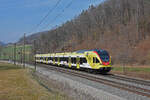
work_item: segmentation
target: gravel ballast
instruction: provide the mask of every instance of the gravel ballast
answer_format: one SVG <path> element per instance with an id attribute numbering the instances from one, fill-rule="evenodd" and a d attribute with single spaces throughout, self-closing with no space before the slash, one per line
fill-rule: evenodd
<path id="1" fill-rule="evenodd" d="M 111 94 L 103 91 L 104 90 L 97 89 L 89 85 L 83 84 L 82 82 L 74 80 L 74 79 L 67 77 L 61 73 L 53 71 L 47 70 L 43 69 L 45 68 L 39 68 L 38 66 L 38 71 L 39 69 L 38 73 L 43 75 L 50 79 L 51 80 L 55 80 L 55 82 L 57 82 L 61 84 L 62 84 L 62 88 L 63 88 L 66 93 L 68 91 L 67 88 L 70 87 L 68 88 L 73 90 L 69 90 L 70 93 L 67 95 L 71 95 L 75 97 L 75 99 L 82 100 L 127 100 L 122 98 Z M 67 90 L 66 92 L 65 89 Z"/>

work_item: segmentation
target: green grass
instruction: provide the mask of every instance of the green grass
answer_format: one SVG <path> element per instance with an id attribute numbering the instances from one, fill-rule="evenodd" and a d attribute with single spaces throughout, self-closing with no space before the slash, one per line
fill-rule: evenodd
<path id="1" fill-rule="evenodd" d="M 6 60 L 10 59 L 13 60 L 14 58 L 14 46 L 13 45 L 9 45 L 11 46 L 4 47 L 1 49 L 0 54 L 0 59 L 8 59 Z M 26 59 L 24 60 L 28 61 L 32 60 L 32 56 L 31 58 L 32 54 L 31 56 L 32 50 L 32 46 L 31 45 L 27 45 L 25 46 L 26 54 L 25 52 L 26 58 L 25 56 Z M 16 60 L 20 61 L 21 57 L 21 48 L 22 50 L 22 58 L 23 56 L 23 46 L 16 46 Z"/>
<path id="2" fill-rule="evenodd" d="M 146 68 L 140 67 L 142 68 L 136 67 L 138 68 L 134 67 L 135 68 L 129 67 L 125 67 L 125 70 L 131 72 L 146 72 L 150 73 L 150 68 Z M 123 67 L 113 67 L 112 71 L 123 71 Z"/>

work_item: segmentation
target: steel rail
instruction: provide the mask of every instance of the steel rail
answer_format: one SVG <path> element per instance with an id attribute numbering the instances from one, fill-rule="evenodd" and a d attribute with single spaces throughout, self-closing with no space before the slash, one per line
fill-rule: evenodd
<path id="1" fill-rule="evenodd" d="M 97 77 L 92 76 L 87 74 L 80 73 L 76 71 L 76 72 L 72 70 L 68 70 L 63 68 L 50 66 L 42 64 L 42 66 L 52 70 L 58 71 L 59 72 L 68 74 L 74 76 L 80 77 L 91 81 L 99 83 L 110 86 L 123 90 L 129 91 L 130 92 L 135 93 L 139 95 L 145 96 L 150 98 L 150 90 L 146 89 L 131 85 L 118 82 L 105 79 Z"/>
<path id="2" fill-rule="evenodd" d="M 138 84 L 148 86 L 150 86 L 150 82 L 148 81 L 138 79 L 126 77 L 122 76 L 116 75 L 111 74 L 113 75 L 106 76 L 109 78 L 114 78 L 114 79 L 126 81 Z"/>

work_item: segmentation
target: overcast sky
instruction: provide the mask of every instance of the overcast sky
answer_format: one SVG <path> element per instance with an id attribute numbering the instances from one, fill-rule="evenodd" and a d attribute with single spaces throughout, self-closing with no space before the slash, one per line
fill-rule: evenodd
<path id="1" fill-rule="evenodd" d="M 61 0 L 57 7 L 52 11 L 46 19 L 39 27 L 40 28 L 35 28 L 36 26 L 41 20 L 48 12 L 49 10 L 53 8 L 59 0 L 0 0 L 0 41 L 7 43 L 11 42 L 15 42 L 18 41 L 19 38 L 23 36 L 24 32 L 25 33 L 28 35 L 32 34 L 36 32 L 42 31 L 49 30 L 57 25 L 60 25 L 68 20 L 72 19 L 76 16 L 80 14 L 83 9 L 87 9 L 91 4 L 96 5 L 97 5 L 103 0 L 74 0 L 71 5 L 71 6 L 65 9 L 63 13 L 62 12 L 62 10 L 73 0 Z M 54 21 L 52 20 L 58 15 L 60 16 Z M 60 14 L 61 12 L 61 15 L 58 14 Z M 32 33 L 29 32 L 31 32 L 32 30 Z"/>

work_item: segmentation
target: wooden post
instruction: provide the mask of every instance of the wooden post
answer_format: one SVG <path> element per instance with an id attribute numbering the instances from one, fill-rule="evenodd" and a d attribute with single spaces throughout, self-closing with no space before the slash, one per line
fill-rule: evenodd
<path id="1" fill-rule="evenodd" d="M 23 64 L 23 68 L 25 68 L 25 41 L 26 43 L 25 39 L 25 35 L 27 34 L 24 34 L 24 53 Z"/>
<path id="2" fill-rule="evenodd" d="M 14 45 L 14 65 L 16 65 L 16 42 Z"/>
<path id="3" fill-rule="evenodd" d="M 22 63 L 22 47 L 20 51 L 20 55 L 21 65 Z"/>
<path id="4" fill-rule="evenodd" d="M 36 71 L 36 56 L 35 58 L 36 52 L 36 44 L 35 46 L 36 42 L 34 39 L 34 60 L 35 64 L 34 62 L 35 68 Z"/>

